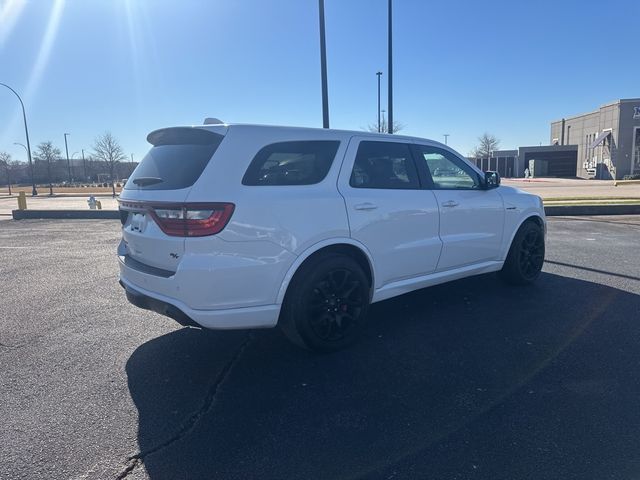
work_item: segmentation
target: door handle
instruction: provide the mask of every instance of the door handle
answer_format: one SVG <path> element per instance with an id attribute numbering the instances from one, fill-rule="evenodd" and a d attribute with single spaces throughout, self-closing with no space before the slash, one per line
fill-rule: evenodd
<path id="1" fill-rule="evenodd" d="M 365 211 L 374 210 L 378 208 L 378 206 L 372 203 L 367 202 L 365 203 L 357 204 L 352 207 L 356 210 L 360 210 Z"/>
<path id="2" fill-rule="evenodd" d="M 442 206 L 448 208 L 456 207 L 460 204 L 452 200 L 451 200 L 443 203 L 442 202 Z"/>

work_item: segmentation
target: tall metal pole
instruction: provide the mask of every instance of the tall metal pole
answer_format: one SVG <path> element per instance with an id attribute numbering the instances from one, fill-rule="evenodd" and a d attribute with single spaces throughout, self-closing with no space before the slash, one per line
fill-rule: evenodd
<path id="1" fill-rule="evenodd" d="M 28 158 L 30 170 L 31 179 L 32 187 L 32 196 L 37 196 L 38 194 L 34 178 L 34 171 L 31 152 L 30 145 L 29 135 L 28 130 L 25 109 L 23 102 L 21 98 L 16 91 L 9 86 L 3 83 L 0 83 L 3 86 L 7 88 L 14 93 L 19 100 L 22 108 L 23 117 L 27 147 Z"/>
<path id="2" fill-rule="evenodd" d="M 392 134 L 393 132 L 393 71 L 392 46 L 392 0 L 388 0 L 388 122 L 387 133 Z"/>
<path id="3" fill-rule="evenodd" d="M 64 133 L 66 156 L 68 171 L 69 183 L 73 182 L 72 181 L 71 170 L 69 156 L 68 151 L 67 136 L 71 135 L 68 133 Z"/>
<path id="4" fill-rule="evenodd" d="M 377 130 L 379 134 L 381 131 L 381 111 L 380 113 L 381 108 L 380 101 L 381 83 L 381 79 L 382 71 L 381 73 L 380 71 L 376 73 L 377 77 Z"/>
<path id="5" fill-rule="evenodd" d="M 326 53 L 325 28 L 324 7 L 324 0 L 319 0 L 320 47 L 321 61 L 321 72 L 322 94 L 323 125 L 323 128 L 329 128 L 329 114 L 328 99 L 327 76 Z"/>
<path id="6" fill-rule="evenodd" d="M 87 179 L 86 161 L 85 159 L 84 150 L 84 149 L 81 149 L 82 152 L 83 168 L 85 182 Z"/>
<path id="7" fill-rule="evenodd" d="M 449 138 L 450 134 L 443 134 L 445 146 L 446 145 L 448 144 L 448 136 Z"/>

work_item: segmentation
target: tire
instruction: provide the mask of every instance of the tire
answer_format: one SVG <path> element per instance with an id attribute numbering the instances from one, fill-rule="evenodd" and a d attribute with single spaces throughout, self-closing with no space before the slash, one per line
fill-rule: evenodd
<path id="1" fill-rule="evenodd" d="M 349 256 L 338 254 L 328 254 L 318 256 L 309 260 L 297 271 L 286 293 L 279 324 L 286 337 L 296 345 L 317 352 L 328 352 L 342 349 L 354 343 L 359 337 L 364 327 L 370 300 L 370 286 L 366 275 L 358 263 Z"/>
<path id="2" fill-rule="evenodd" d="M 513 240 L 503 267 L 499 275 L 506 283 L 517 285 L 524 285 L 529 284 L 537 279 L 542 269 L 544 262 L 545 248 L 543 228 L 534 221 L 526 221 L 519 229 Z"/>

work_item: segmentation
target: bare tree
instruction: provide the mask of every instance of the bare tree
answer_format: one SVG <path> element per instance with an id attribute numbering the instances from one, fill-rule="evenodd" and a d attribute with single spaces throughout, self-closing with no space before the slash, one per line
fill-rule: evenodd
<path id="1" fill-rule="evenodd" d="M 485 132 L 482 136 L 478 137 L 479 144 L 470 152 L 469 156 L 477 158 L 487 158 L 491 157 L 494 151 L 498 150 L 500 144 L 500 140 L 493 135 Z"/>
<path id="2" fill-rule="evenodd" d="M 377 122 L 373 124 L 369 124 L 366 129 L 371 132 L 389 133 L 389 126 L 386 118 L 383 115 L 380 125 L 380 129 L 378 129 Z M 391 133 L 396 133 L 401 130 L 405 128 L 405 125 L 401 123 L 394 120 Z"/>
<path id="3" fill-rule="evenodd" d="M 104 161 L 109 169 L 110 181 L 112 188 L 112 194 L 114 198 L 116 194 L 115 187 L 115 180 L 114 175 L 116 167 L 119 163 L 127 159 L 122 148 L 113 135 L 109 132 L 105 132 L 103 135 L 96 137 L 94 145 L 94 157 L 98 160 Z"/>
<path id="4" fill-rule="evenodd" d="M 6 152 L 0 152 L 0 166 L 4 171 L 6 175 L 7 184 L 8 188 L 8 194 L 10 195 L 12 194 L 11 187 L 12 182 L 11 177 L 12 163 L 10 154 Z"/>
<path id="5" fill-rule="evenodd" d="M 51 141 L 47 141 L 39 144 L 34 153 L 34 158 L 36 162 L 45 162 L 47 167 L 47 178 L 49 185 L 50 195 L 53 195 L 51 166 L 52 162 L 58 162 L 61 158 L 61 152 L 59 148 L 55 147 Z"/>

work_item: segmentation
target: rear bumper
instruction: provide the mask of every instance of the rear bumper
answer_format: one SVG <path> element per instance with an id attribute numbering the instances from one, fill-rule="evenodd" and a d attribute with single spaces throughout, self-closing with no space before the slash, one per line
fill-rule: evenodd
<path id="1" fill-rule="evenodd" d="M 215 310 L 197 310 L 189 308 L 181 302 L 146 290 L 130 283 L 121 276 L 119 284 L 125 289 L 127 300 L 137 307 L 155 312 L 173 319 L 183 326 L 189 326 L 202 327 L 210 329 L 236 329 L 267 328 L 276 327 L 280 311 L 280 305 L 268 305 L 264 306 Z"/>

